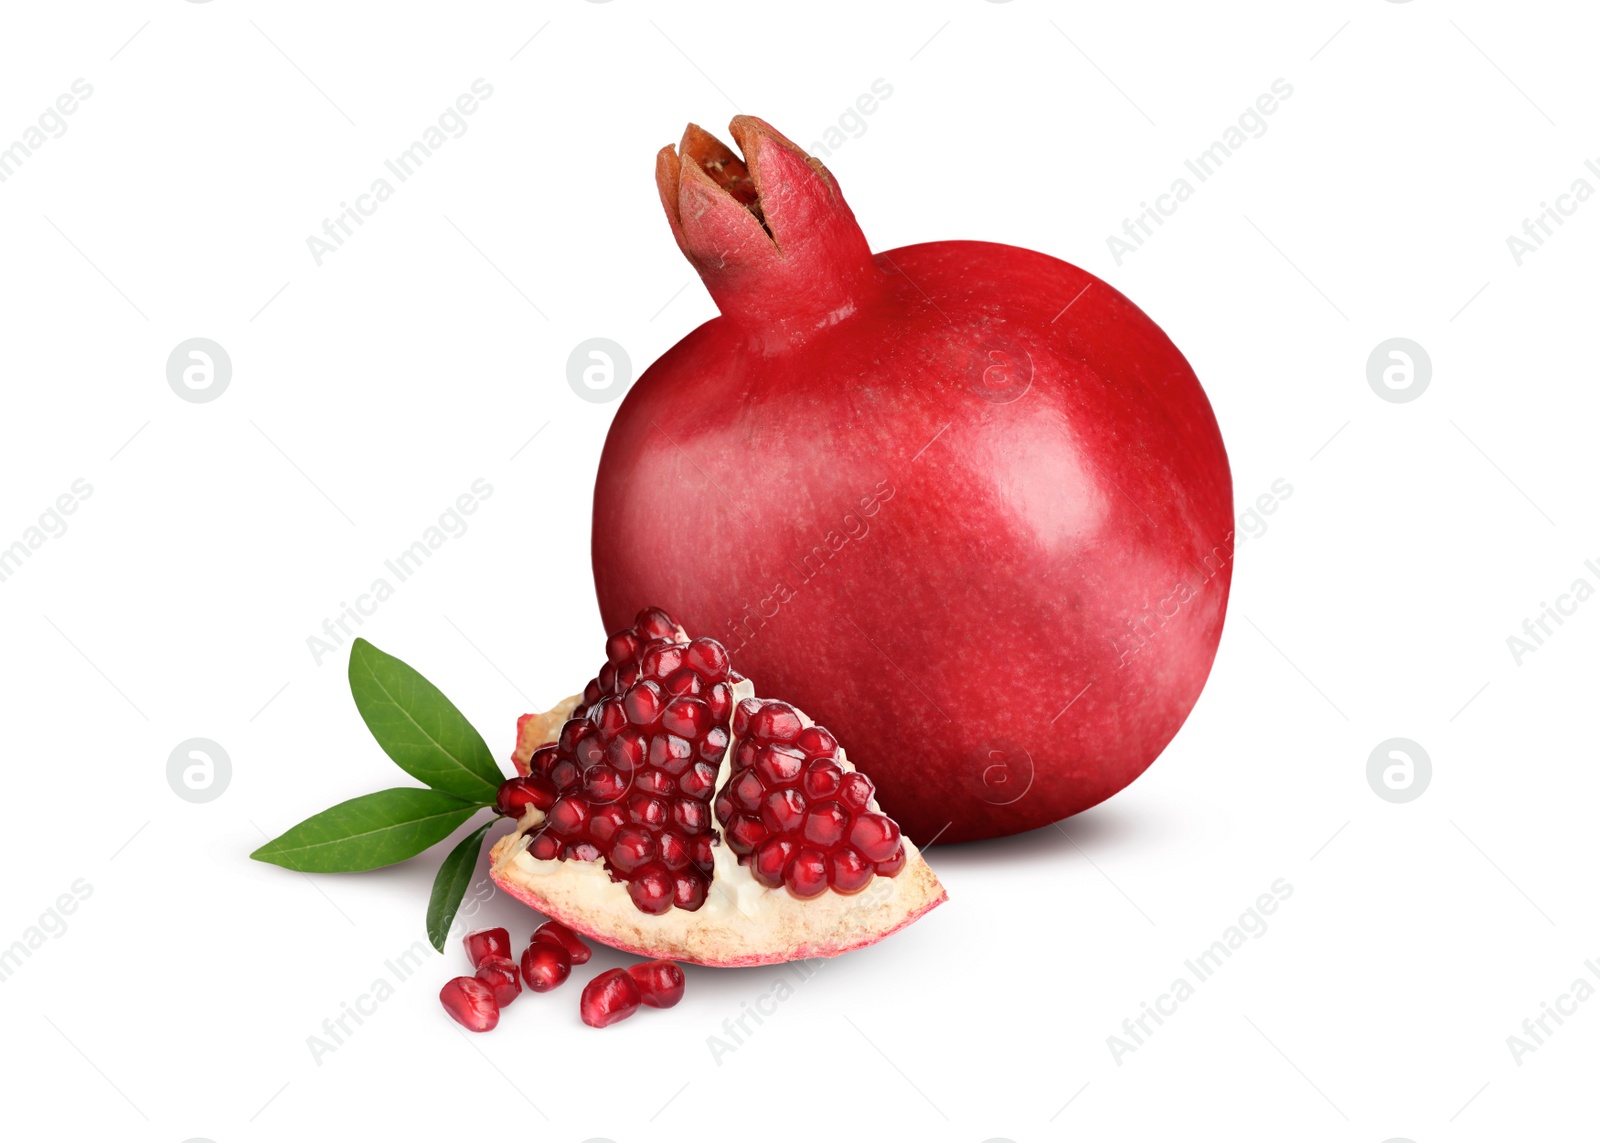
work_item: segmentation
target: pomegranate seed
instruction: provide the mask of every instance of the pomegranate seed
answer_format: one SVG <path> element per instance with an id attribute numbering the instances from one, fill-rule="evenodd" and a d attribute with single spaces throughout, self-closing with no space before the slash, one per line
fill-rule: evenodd
<path id="1" fill-rule="evenodd" d="M 589 834 L 595 841 L 603 844 L 609 842 L 627 821 L 626 811 L 621 806 L 613 804 L 604 807 L 593 814 L 588 827 Z"/>
<path id="2" fill-rule="evenodd" d="M 884 815 L 876 813 L 864 813 L 858 816 L 850 828 L 850 844 L 868 861 L 876 862 L 890 860 L 899 848 L 901 837 L 899 827 Z"/>
<path id="3" fill-rule="evenodd" d="M 680 669 L 685 663 L 685 646 L 676 644 L 658 644 L 645 651 L 640 658 L 639 663 L 643 677 L 654 680 L 663 680 Z"/>
<path id="4" fill-rule="evenodd" d="M 574 967 L 588 962 L 592 954 L 590 949 L 570 928 L 556 921 L 547 921 L 536 929 L 532 935 L 532 941 L 548 941 L 561 945 L 569 955 L 570 962 Z"/>
<path id="5" fill-rule="evenodd" d="M 702 833 L 693 837 L 691 842 L 692 852 L 692 862 L 696 867 L 709 874 L 714 864 L 713 851 L 715 841 L 711 833 Z"/>
<path id="6" fill-rule="evenodd" d="M 608 662 L 600 668 L 595 682 L 597 692 L 609 693 L 614 690 L 616 681 L 616 667 Z"/>
<path id="7" fill-rule="evenodd" d="M 566 981 L 572 970 L 572 959 L 564 946 L 556 941 L 535 939 L 523 953 L 521 959 L 521 974 L 529 989 L 534 992 L 548 992 Z"/>
<path id="8" fill-rule="evenodd" d="M 619 968 L 606 971 L 597 976 L 585 986 L 580 1001 L 580 1014 L 584 1023 L 592 1027 L 604 1027 L 633 1015 L 641 1005 L 642 999 L 638 985 L 627 971 Z"/>
<path id="9" fill-rule="evenodd" d="M 649 765 L 666 771 L 676 777 L 689 767 L 694 755 L 694 749 L 692 743 L 684 738 L 671 734 L 660 734 L 650 740 L 648 755 Z"/>
<path id="10" fill-rule="evenodd" d="M 785 873 L 784 881 L 793 895 L 802 898 L 814 897 L 824 891 L 828 884 L 826 859 L 823 854 L 813 849 L 805 848 L 797 853 Z"/>
<path id="11" fill-rule="evenodd" d="M 452 1018 L 470 1031 L 481 1032 L 492 1030 L 498 1024 L 499 1008 L 492 987 L 475 977 L 461 976 L 447 981 L 440 993 L 440 1001 Z"/>
<path id="12" fill-rule="evenodd" d="M 634 872 L 656 857 L 656 845 L 654 835 L 641 828 L 630 826 L 618 831 L 610 849 L 610 861 L 623 875 Z"/>
<path id="13" fill-rule="evenodd" d="M 622 700 L 627 720 L 637 726 L 649 727 L 655 725 L 660 718 L 664 705 L 664 697 L 658 684 L 652 681 L 643 681 L 630 686 Z"/>
<path id="14" fill-rule="evenodd" d="M 748 738 L 740 741 L 735 753 L 735 767 L 739 769 L 745 769 L 753 766 L 756 758 L 760 751 L 761 744 Z"/>
<path id="15" fill-rule="evenodd" d="M 657 847 L 662 864 L 670 871 L 677 872 L 686 868 L 690 861 L 690 845 L 680 834 L 668 831 L 661 834 L 657 843 Z"/>
<path id="16" fill-rule="evenodd" d="M 837 754 L 838 744 L 833 735 L 824 728 L 814 725 L 803 729 L 795 739 L 795 745 L 810 758 L 832 758 Z"/>
<path id="17" fill-rule="evenodd" d="M 541 832 L 533 837 L 527 851 L 531 857 L 540 860 L 553 860 L 561 854 L 561 842 L 551 830 L 541 830 Z"/>
<path id="18" fill-rule="evenodd" d="M 637 986 L 642 1003 L 646 1006 L 654 1008 L 669 1008 L 681 1001 L 685 986 L 685 977 L 681 968 L 672 961 L 657 960 L 627 967 L 627 972 Z"/>
<path id="19" fill-rule="evenodd" d="M 750 719 L 750 732 L 752 736 L 763 739 L 793 742 L 804 727 L 797 711 L 787 703 L 777 702 L 768 702 Z"/>
<path id="20" fill-rule="evenodd" d="M 555 833 L 567 836 L 575 835 L 581 832 L 587 823 L 590 813 L 588 806 L 583 801 L 565 794 L 554 805 L 549 813 L 548 824 Z"/>
<path id="21" fill-rule="evenodd" d="M 691 739 L 697 739 L 707 732 L 711 725 L 711 714 L 706 704 L 694 698 L 684 697 L 672 700 L 666 707 L 661 716 L 661 726 L 667 732 Z"/>
<path id="22" fill-rule="evenodd" d="M 603 805 L 615 802 L 623 796 L 629 788 L 626 780 L 612 767 L 602 764 L 591 767 L 583 773 L 582 789 L 585 796 L 590 802 Z"/>
<path id="23" fill-rule="evenodd" d="M 705 685 L 699 676 L 688 667 L 682 667 L 665 678 L 662 682 L 664 692 L 674 697 L 682 696 L 699 697 L 704 693 Z"/>
<path id="24" fill-rule="evenodd" d="M 770 831 L 776 833 L 791 833 L 800 827 L 806 807 L 803 796 L 795 789 L 788 788 L 771 791 L 762 801 L 761 822 Z"/>
<path id="25" fill-rule="evenodd" d="M 492 987 L 497 1005 L 502 1008 L 511 1003 L 520 994 L 522 986 L 517 964 L 507 956 L 492 956 L 478 966 L 475 977 Z"/>
<path id="26" fill-rule="evenodd" d="M 733 709 L 732 691 L 728 684 L 719 683 L 712 686 L 707 692 L 705 698 L 712 715 L 714 721 L 720 725 L 726 723 L 729 719 Z"/>
<path id="27" fill-rule="evenodd" d="M 641 911 L 655 915 L 665 913 L 673 906 L 675 886 L 672 876 L 660 865 L 650 864 L 639 870 L 636 877 L 628 882 L 628 891 L 631 899 Z"/>
<path id="28" fill-rule="evenodd" d="M 864 811 L 873 797 L 874 789 L 871 781 L 857 771 L 843 775 L 839 792 L 839 799 L 850 811 L 858 813 Z"/>
<path id="29" fill-rule="evenodd" d="M 654 769 L 647 769 L 640 772 L 635 779 L 635 788 L 639 794 L 647 796 L 664 796 L 672 794 L 675 787 L 672 776 L 663 771 Z"/>
<path id="30" fill-rule="evenodd" d="M 694 873 L 679 873 L 674 879 L 673 894 L 673 903 L 675 907 L 688 911 L 698 910 L 705 901 L 707 890 L 707 882 L 705 878 Z"/>
<path id="31" fill-rule="evenodd" d="M 470 932 L 463 939 L 463 944 L 470 963 L 475 969 L 491 956 L 506 957 L 511 956 L 511 943 L 508 931 L 504 928 L 491 928 Z"/>
<path id="32" fill-rule="evenodd" d="M 805 766 L 805 756 L 793 747 L 778 745 L 763 746 L 757 755 L 753 769 L 761 782 L 768 786 L 779 785 L 791 782 L 799 777 Z"/>
<path id="33" fill-rule="evenodd" d="M 684 662 L 708 683 L 717 683 L 726 679 L 729 668 L 729 660 L 728 653 L 721 643 L 713 639 L 702 637 L 693 640 L 686 646 Z"/>
<path id="34" fill-rule="evenodd" d="M 902 845 L 891 858 L 875 863 L 875 870 L 877 874 L 892 877 L 902 870 L 906 861 L 905 851 Z"/>
<path id="35" fill-rule="evenodd" d="M 820 759 L 810 763 L 803 778 L 802 787 L 808 798 L 820 800 L 831 797 L 840 790 L 844 771 L 832 759 Z"/>
<path id="36" fill-rule="evenodd" d="M 565 758 L 556 762 L 551 769 L 549 777 L 553 785 L 562 793 L 570 793 L 581 781 L 582 772 L 578 765 L 570 759 Z"/>
<path id="37" fill-rule="evenodd" d="M 831 850 L 842 841 L 851 824 L 849 814 L 837 803 L 830 802 L 810 809 L 806 812 L 801 829 L 802 836 L 809 843 L 825 850 Z"/>
<path id="38" fill-rule="evenodd" d="M 531 757 L 529 763 L 529 773 L 544 776 L 548 776 L 551 767 L 556 761 L 562 748 L 555 745 L 546 745 L 536 750 Z"/>
<path id="39" fill-rule="evenodd" d="M 636 618 L 635 629 L 646 639 L 675 641 L 678 636 L 678 625 L 663 609 L 651 607 L 641 611 Z"/>
<path id="40" fill-rule="evenodd" d="M 628 719 L 621 698 L 611 696 L 602 700 L 591 713 L 591 720 L 604 735 L 613 736 L 627 727 Z"/>
<path id="41" fill-rule="evenodd" d="M 783 837 L 770 837 L 756 849 L 750 863 L 751 875 L 761 884 L 769 888 L 780 888 L 784 883 L 784 875 L 798 848 L 795 842 Z"/>
<path id="42" fill-rule="evenodd" d="M 742 772 L 727 790 L 734 804 L 741 809 L 751 812 L 757 812 L 766 791 L 760 778 L 752 768 Z"/>
<path id="43" fill-rule="evenodd" d="M 727 731 L 719 725 L 712 728 L 701 741 L 698 753 L 701 759 L 719 765 L 727 751 L 729 739 Z M 724 720 L 713 711 L 713 716 L 719 723 Z"/>
<path id="44" fill-rule="evenodd" d="M 609 636 L 606 646 L 607 663 L 614 667 L 633 660 L 640 652 L 641 642 L 638 636 L 631 631 L 625 630 Z"/>
<path id="45" fill-rule="evenodd" d="M 690 835 L 704 832 L 709 828 L 710 812 L 704 802 L 689 798 L 680 798 L 674 801 L 672 808 L 672 822 L 677 828 Z"/>
<path id="46" fill-rule="evenodd" d="M 874 868 L 853 849 L 846 847 L 831 852 L 828 856 L 828 886 L 840 894 L 852 894 L 864 888 L 874 875 Z"/>
<path id="47" fill-rule="evenodd" d="M 702 761 L 695 764 L 679 781 L 679 789 L 686 795 L 702 799 L 709 798 L 714 788 L 718 769 L 709 763 Z"/>
<path id="48" fill-rule="evenodd" d="M 622 774 L 632 774 L 646 763 L 648 748 L 648 739 L 643 733 L 631 729 L 622 732 L 609 742 L 605 749 L 606 760 Z"/>
<path id="49" fill-rule="evenodd" d="M 749 725 L 752 718 L 762 707 L 761 701 L 753 698 L 746 698 L 739 703 L 732 716 L 732 732 L 736 737 L 745 738 L 749 732 Z"/>
<path id="50" fill-rule="evenodd" d="M 769 832 L 759 819 L 743 814 L 736 814 L 724 826 L 724 837 L 734 853 L 742 857 L 752 852 L 756 846 L 768 836 Z"/>

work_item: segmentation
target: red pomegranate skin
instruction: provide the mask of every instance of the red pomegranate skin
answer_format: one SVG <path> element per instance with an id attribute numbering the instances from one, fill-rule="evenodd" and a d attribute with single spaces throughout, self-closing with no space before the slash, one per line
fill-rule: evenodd
<path id="1" fill-rule="evenodd" d="M 731 126 L 744 160 L 695 126 L 658 156 L 658 187 L 674 234 L 722 311 L 669 350 L 632 387 L 611 425 L 596 484 L 592 551 L 599 606 L 608 631 L 627 626 L 641 606 L 664 606 L 693 634 L 720 638 L 762 695 L 789 700 L 836 733 L 854 763 L 875 781 L 881 806 L 917 844 L 990 838 L 1035 828 L 1089 808 L 1131 783 L 1170 742 L 1200 695 L 1222 631 L 1233 551 L 1230 469 L 1214 414 L 1190 365 L 1158 326 L 1118 291 L 1078 267 L 1026 249 L 973 241 L 928 242 L 873 255 L 831 175 L 763 121 L 741 116 Z"/>

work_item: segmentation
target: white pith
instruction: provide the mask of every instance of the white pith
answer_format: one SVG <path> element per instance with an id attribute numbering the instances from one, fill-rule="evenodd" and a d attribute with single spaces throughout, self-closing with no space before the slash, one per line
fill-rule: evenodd
<path id="1" fill-rule="evenodd" d="M 634 905 L 623 882 L 612 880 L 602 861 L 538 860 L 527 854 L 528 834 L 544 821 L 544 813 L 530 807 L 514 832 L 499 840 L 491 851 L 492 877 L 501 887 L 537 909 L 612 946 L 652 957 L 712 965 L 755 965 L 837 954 L 880 940 L 946 899 L 945 890 L 909 839 L 904 839 L 906 864 L 894 877 L 875 876 L 861 892 L 846 896 L 829 890 L 812 899 L 797 899 L 785 888 L 769 889 L 757 882 L 724 841 L 713 849 L 714 872 L 705 903 L 695 912 L 674 908 L 661 915 L 645 914 Z M 535 749 L 554 741 L 579 697 L 574 695 L 549 712 L 523 720 L 514 759 L 524 768 Z M 738 740 L 732 737 L 720 766 L 715 789 L 720 792 L 729 776 Z M 745 679 L 734 685 L 734 702 L 753 695 L 753 684 Z M 844 771 L 855 770 L 841 748 L 838 760 Z M 721 830 L 713 815 L 712 828 L 720 839 Z M 874 799 L 868 809 L 880 810 Z"/>

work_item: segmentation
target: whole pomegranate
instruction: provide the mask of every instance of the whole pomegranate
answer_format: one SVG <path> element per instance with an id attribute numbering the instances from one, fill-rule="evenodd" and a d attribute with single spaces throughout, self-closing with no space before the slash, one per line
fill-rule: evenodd
<path id="1" fill-rule="evenodd" d="M 722 311 L 669 350 L 634 385 L 609 431 L 594 495 L 593 558 L 599 603 L 608 630 L 626 626 L 639 607 L 658 600 L 691 629 L 723 641 L 738 667 L 848 740 L 892 816 L 918 841 L 980 839 L 1034 828 L 1095 805 L 1135 779 L 1171 740 L 1199 696 L 1220 638 L 1232 568 L 1231 476 L 1211 406 L 1186 360 L 1152 320 L 1112 288 L 1082 269 L 1026 249 L 972 241 L 929 242 L 873 255 L 832 174 L 763 121 L 741 115 L 730 124 L 743 159 L 695 125 L 657 157 L 657 181 L 671 230 Z M 1028 198 L 1047 212 L 1046 187 Z"/>

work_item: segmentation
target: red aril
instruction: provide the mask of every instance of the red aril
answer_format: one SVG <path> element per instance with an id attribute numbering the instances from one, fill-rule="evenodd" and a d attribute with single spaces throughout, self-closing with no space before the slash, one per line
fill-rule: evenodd
<path id="1" fill-rule="evenodd" d="M 523 953 L 521 959 L 521 975 L 531 992 L 547 992 L 565 982 L 571 972 L 573 962 L 566 948 L 558 941 L 534 939 Z"/>
<path id="2" fill-rule="evenodd" d="M 498 1023 L 500 1007 L 496 1000 L 494 990 L 490 985 L 475 977 L 461 976 L 447 981 L 440 993 L 441 1003 L 450 1016 L 470 1031 L 481 1032 L 492 1030 Z"/>
<path id="3" fill-rule="evenodd" d="M 509 956 L 488 956 L 477 968 L 475 977 L 492 988 L 497 1006 L 502 1008 L 512 1003 L 521 992 L 522 982 L 517 965 Z"/>
<path id="4" fill-rule="evenodd" d="M 567 954 L 571 965 L 578 966 L 588 962 L 592 954 L 588 945 L 567 927 L 555 921 L 548 921 L 535 929 L 531 939 L 535 942 L 546 941 L 560 945 Z"/>
<path id="5" fill-rule="evenodd" d="M 633 1015 L 641 1005 L 642 997 L 636 982 L 625 969 L 612 969 L 600 974 L 584 987 L 580 1000 L 580 1015 L 584 1023 L 592 1027 L 605 1027 Z"/>
<path id="6" fill-rule="evenodd" d="M 512 946 L 508 930 L 498 927 L 469 932 L 462 940 L 469 961 L 475 969 L 491 956 L 510 957 L 512 953 Z"/>
<path id="7" fill-rule="evenodd" d="M 643 1005 L 655 1008 L 669 1008 L 681 1001 L 685 988 L 685 977 L 681 967 L 670 961 L 659 960 L 631 966 L 626 970 L 637 986 Z"/>
<path id="8" fill-rule="evenodd" d="M 1079 268 L 1026 249 L 972 241 L 922 243 L 874 256 L 832 174 L 763 121 L 739 115 L 730 126 L 743 158 L 694 125 L 657 157 L 657 183 L 673 235 L 722 311 L 663 355 L 629 391 L 612 422 L 596 482 L 591 551 L 602 618 L 620 627 L 643 600 L 665 600 L 691 629 L 723 641 L 741 671 L 822 721 L 864 758 L 886 808 L 913 836 L 957 842 L 1032 829 L 1092 806 L 1133 781 L 1170 742 L 1200 694 L 1220 638 L 1232 567 L 1232 477 L 1214 415 L 1189 363 L 1155 323 L 1115 289 Z M 940 180 L 970 177 L 933 155 L 905 193 L 936 197 Z"/>

